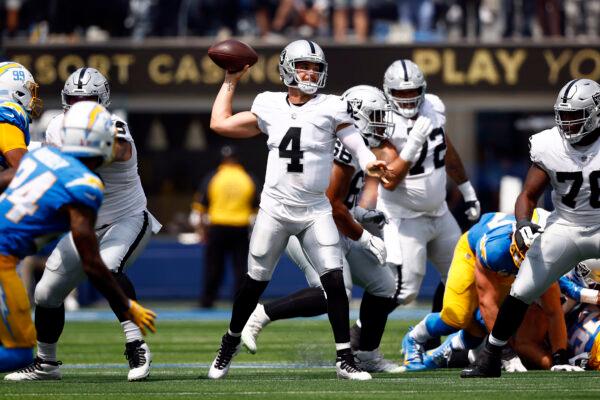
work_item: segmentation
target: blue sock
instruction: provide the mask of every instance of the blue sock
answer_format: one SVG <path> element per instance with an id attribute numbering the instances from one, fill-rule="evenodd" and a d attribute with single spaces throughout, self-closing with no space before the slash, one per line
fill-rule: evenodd
<path id="1" fill-rule="evenodd" d="M 33 361 L 33 348 L 6 348 L 0 345 L 0 372 L 8 372 L 16 370 L 24 367 L 31 364 Z"/>
<path id="2" fill-rule="evenodd" d="M 480 345 L 484 338 L 474 336 L 463 330 L 461 330 L 461 336 L 466 349 L 474 349 L 478 347 Z"/>
<path id="3" fill-rule="evenodd" d="M 440 313 L 429 313 L 425 318 L 425 323 L 428 333 L 433 337 L 439 337 L 448 335 L 453 333 L 457 331 L 457 329 L 445 323 L 441 318 Z"/>

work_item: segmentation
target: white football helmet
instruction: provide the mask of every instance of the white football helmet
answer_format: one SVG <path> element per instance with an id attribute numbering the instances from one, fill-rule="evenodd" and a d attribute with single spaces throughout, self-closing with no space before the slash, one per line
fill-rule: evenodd
<path id="1" fill-rule="evenodd" d="M 38 95 L 39 86 L 35 81 L 31 73 L 25 67 L 18 63 L 8 61 L 0 63 L 0 99 L 4 100 L 13 101 L 19 104 L 33 117 L 39 116 L 42 108 L 42 102 Z"/>
<path id="2" fill-rule="evenodd" d="M 61 131 L 61 151 L 77 158 L 102 157 L 105 163 L 109 163 L 113 158 L 114 135 L 110 112 L 108 112 L 104 106 L 92 101 L 81 101 L 71 106 L 64 116 Z"/>
<path id="3" fill-rule="evenodd" d="M 393 110 L 402 116 L 407 118 L 411 118 L 417 115 L 424 98 L 427 84 L 422 72 L 416 64 L 410 60 L 401 59 L 394 62 L 389 66 L 385 72 L 383 85 L 384 91 Z M 417 91 L 416 96 L 406 97 L 399 96 L 401 91 L 408 91 L 406 90 Z"/>
<path id="4" fill-rule="evenodd" d="M 392 120 L 391 112 L 391 108 L 383 92 L 376 87 L 365 85 L 360 85 L 351 88 L 342 94 L 341 98 L 348 102 L 348 110 L 352 112 L 352 115 L 355 120 L 355 124 L 360 131 L 362 136 L 367 140 L 370 147 L 378 147 L 382 141 L 392 136 L 395 126 Z"/>
<path id="5" fill-rule="evenodd" d="M 600 259 L 589 259 L 581 262 L 576 266 L 575 271 L 576 275 L 587 285 L 587 288 L 596 289 L 600 288 Z"/>
<path id="6" fill-rule="evenodd" d="M 78 69 L 70 75 L 66 81 L 63 89 L 61 93 L 63 109 L 67 109 L 77 102 L 82 100 L 93 101 L 107 107 L 110 105 L 110 88 L 107 79 L 96 69 L 88 67 L 84 67 Z"/>
<path id="7" fill-rule="evenodd" d="M 590 79 L 576 79 L 569 82 L 560 90 L 554 106 L 555 116 L 555 120 L 559 130 L 565 140 L 572 144 L 576 143 L 600 126 L 600 84 Z"/>
<path id="8" fill-rule="evenodd" d="M 327 64 L 324 53 L 319 45 L 309 40 L 297 40 L 287 45 L 280 54 L 279 70 L 281 79 L 286 86 L 291 87 L 296 87 L 304 93 L 313 94 L 319 89 L 325 87 L 327 75 Z M 317 77 L 316 81 L 310 80 L 302 80 L 298 73 L 299 69 L 296 67 L 296 63 L 304 61 L 314 63 L 319 66 L 319 71 L 312 71 Z"/>

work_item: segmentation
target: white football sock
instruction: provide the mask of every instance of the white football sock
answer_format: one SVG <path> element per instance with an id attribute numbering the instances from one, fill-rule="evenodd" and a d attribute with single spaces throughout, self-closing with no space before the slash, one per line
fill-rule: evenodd
<path id="1" fill-rule="evenodd" d="M 38 357 L 46 361 L 50 361 L 55 362 L 58 360 L 56 355 L 57 351 L 57 343 L 44 343 L 37 341 L 37 353 Z"/>
<path id="2" fill-rule="evenodd" d="M 120 323 L 124 332 L 126 338 L 126 342 L 129 343 L 133 342 L 137 340 L 143 340 L 143 336 L 139 327 L 129 320 Z"/>
<path id="3" fill-rule="evenodd" d="M 426 326 L 425 319 L 423 319 L 417 324 L 409 334 L 416 342 L 420 343 L 424 343 L 428 340 L 432 338 L 428 331 Z"/>

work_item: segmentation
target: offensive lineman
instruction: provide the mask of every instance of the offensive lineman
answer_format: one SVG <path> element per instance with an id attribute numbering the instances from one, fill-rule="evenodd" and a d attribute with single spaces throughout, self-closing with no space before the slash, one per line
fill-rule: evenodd
<path id="1" fill-rule="evenodd" d="M 437 96 L 426 92 L 426 82 L 420 68 L 410 60 L 397 60 L 385 71 L 383 88 L 394 113 L 395 130 L 392 138 L 381 147 L 392 171 L 386 175 L 389 183 L 382 183 L 383 189 L 378 191 L 377 208 L 385 213 L 391 220 L 384 228 L 384 238 L 388 253 L 387 262 L 398 274 L 399 293 L 397 299 L 399 304 L 406 304 L 416 299 L 425 273 L 427 259 L 431 260 L 445 282 L 452 259 L 453 250 L 461 234 L 458 224 L 448 209 L 446 202 L 446 172 L 458 186 L 468 207 L 466 213 L 470 221 L 476 221 L 480 214 L 480 206 L 475 192 L 467 177 L 461 160 L 445 132 L 445 106 Z M 413 135 L 426 138 L 421 141 L 409 140 Z"/>
<path id="2" fill-rule="evenodd" d="M 111 164 L 100 167 L 97 172 L 107 187 L 95 226 L 102 258 L 121 288 L 129 298 L 136 300 L 135 288 L 125 273 L 125 269 L 131 265 L 144 249 L 153 233 L 158 233 L 160 225 L 146 208 L 147 202 L 138 173 L 136 148 L 126 123 L 113 113 L 111 119 L 115 133 L 114 160 Z M 36 320 L 39 316 L 61 322 L 39 326 L 38 332 L 46 352 L 56 359 L 57 344 L 64 321 L 64 300 L 71 291 L 85 279 L 80 258 L 71 236 L 65 236 L 60 241 L 46 262 L 46 268 L 35 290 Z M 110 103 L 109 83 L 97 69 L 83 67 L 72 73 L 67 80 L 61 94 L 63 107 L 66 113 L 72 105 L 82 101 L 93 101 L 107 107 Z M 110 303 L 120 322 L 126 338 L 125 355 L 129 363 L 128 381 L 144 380 L 149 374 L 152 356 L 139 328 L 130 320 L 117 312 L 118 308 Z M 64 119 L 64 113 L 58 115 L 49 123 L 46 133 L 46 144 L 61 147 L 60 127 Z M 37 377 L 44 380 L 44 374 Z"/>
<path id="3" fill-rule="evenodd" d="M 248 262 L 248 272 L 234 302 L 229 329 L 223 337 L 219 351 L 210 368 L 208 376 L 213 379 L 223 378 L 227 373 L 233 357 L 239 352 L 241 332 L 272 275 L 274 268 L 290 237 L 297 236 L 307 256 L 313 260 L 328 300 L 328 312 L 337 349 L 336 372 L 339 378 L 364 380 L 372 377 L 356 366 L 350 349 L 348 299 L 345 292 L 342 268 L 342 253 L 337 229 L 333 220 L 331 206 L 325 194 L 333 161 L 333 150 L 336 137 L 356 157 L 361 169 L 374 176 L 380 176 L 385 169 L 385 162 L 378 161 L 365 144 L 362 137 L 356 128 L 348 104 L 336 96 L 315 93 L 326 85 L 327 65 L 323 51 L 316 43 L 308 40 L 298 40 L 287 45 L 281 53 L 279 67 L 281 80 L 288 88 L 287 92 L 261 92 L 255 99 L 250 112 L 232 113 L 232 103 L 235 86 L 248 67 L 237 73 L 226 73 L 224 82 L 214 102 L 211 117 L 211 129 L 223 136 L 242 138 L 255 136 L 262 132 L 268 135 L 267 143 L 269 150 L 265 183 L 261 197 L 260 208 L 252 234 Z"/>
<path id="4" fill-rule="evenodd" d="M 382 240 L 373 236 L 356 221 L 354 216 L 358 200 L 363 184 L 363 173 L 355 159 L 338 140 L 335 145 L 334 162 L 327 194 L 332 206 L 334 220 L 342 236 L 342 245 L 344 252 L 344 276 L 347 292 L 351 297 L 353 279 L 365 289 L 360 310 L 362 330 L 355 357 L 360 368 L 368 372 L 401 372 L 398 365 L 385 359 L 378 349 L 386 324 L 388 313 L 396 307 L 395 294 L 396 290 L 395 276 L 387 266 L 382 265 L 385 261 L 385 247 Z M 242 341 L 252 354 L 256 352 L 256 340 L 262 328 L 274 320 L 322 315 L 327 312 L 327 302 L 318 276 L 313 265 L 303 252 L 298 241 L 292 236 L 286 250 L 291 259 L 303 270 L 311 287 L 265 304 L 258 304 L 242 332 Z M 347 90 L 342 96 L 353 108 L 357 128 L 371 147 L 377 147 L 393 133 L 393 124 L 390 118 L 391 110 L 382 91 L 372 86 L 360 85 Z M 372 220 L 378 215 L 382 223 L 384 218 L 377 210 L 368 210 Z"/>
<path id="5" fill-rule="evenodd" d="M 600 252 L 600 199 L 600 140 L 600 84 L 588 79 L 576 79 L 569 82 L 560 90 L 554 106 L 556 126 L 530 137 L 530 157 L 532 162 L 523 189 L 515 204 L 515 216 L 518 222 L 514 240 L 520 248 L 530 248 L 507 297 L 501 306 L 495 323 L 476 362 L 460 374 L 463 378 L 501 376 L 500 355 L 502 349 L 521 324 L 530 303 L 573 266 L 584 260 L 597 257 Z M 532 211 L 538 199 L 549 184 L 553 187 L 552 198 L 555 209 L 549 218 L 547 227 L 539 237 L 535 236 L 542 229 L 531 221 Z M 567 364 L 567 348 L 553 353 L 554 364 Z"/>
<path id="6" fill-rule="evenodd" d="M 7 190 L 0 197 L 0 259 L 2 271 L 15 268 L 19 259 L 36 252 L 38 248 L 70 229 L 72 241 L 82 259 L 82 273 L 88 276 L 93 284 L 114 306 L 116 312 L 142 329 L 147 328 L 154 332 L 154 313 L 142 307 L 128 298 L 102 261 L 93 228 L 97 211 L 102 203 L 104 186 L 99 178 L 90 171 L 111 160 L 114 139 L 109 112 L 99 104 L 91 102 L 82 102 L 68 112 L 61 127 L 62 144 L 60 149 L 45 147 L 35 150 L 24 157 Z M 15 381 L 61 379 L 59 364 L 44 341 L 45 335 L 44 326 L 64 323 L 64 315 L 38 314 L 40 308 L 36 308 L 35 322 L 38 333 L 38 345 L 37 356 L 31 365 L 5 376 L 5 380 Z M 10 312 L 2 315 L 11 323 L 25 313 L 30 321 L 30 309 L 14 308 L 14 292 L 9 292 L 6 298 Z M 0 324 L 0 334 L 3 341 L 14 332 Z M 16 294 L 27 298 L 21 285 L 22 294 Z M 20 326 L 11 324 L 8 328 Z"/>

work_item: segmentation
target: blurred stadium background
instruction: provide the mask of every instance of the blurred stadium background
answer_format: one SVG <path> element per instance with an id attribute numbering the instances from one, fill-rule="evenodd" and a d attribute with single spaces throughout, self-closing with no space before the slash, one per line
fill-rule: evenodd
<path id="1" fill-rule="evenodd" d="M 7 0 L 1 2 L 2 58 L 17 61 L 28 67 L 41 87 L 46 113 L 32 127 L 33 136 L 41 136 L 51 116 L 60 111 L 60 90 L 69 73 L 84 65 L 95 67 L 108 77 L 111 85 L 112 108 L 125 116 L 138 146 L 140 172 L 151 210 L 164 225 L 162 233 L 153 240 L 130 273 L 141 299 L 174 300 L 197 300 L 201 286 L 203 246 L 193 242 L 188 217 L 193 193 L 205 174 L 219 163 L 219 147 L 230 142 L 210 132 L 209 123 L 211 104 L 224 74 L 205 54 L 211 44 L 232 35 L 254 46 L 260 57 L 236 96 L 236 109 L 248 109 L 259 90 L 282 90 L 277 70 L 279 52 L 287 42 L 300 37 L 312 38 L 323 46 L 330 67 L 326 91 L 339 94 L 349 87 L 358 84 L 381 85 L 384 70 L 394 59 L 411 58 L 425 71 L 429 91 L 440 96 L 447 106 L 447 131 L 464 160 L 485 211 L 512 209 L 512 192 L 528 168 L 527 136 L 553 124 L 552 106 L 558 89 L 569 79 L 586 77 L 597 81 L 600 77 L 600 0 L 383 0 L 363 1 L 313 0 Z M 236 142 L 242 162 L 257 178 L 263 179 L 266 160 L 265 137 Z M 265 296 L 279 296 L 305 286 L 304 277 L 284 258 Z M 460 223 L 466 228 L 461 197 L 455 188 L 449 187 L 448 201 Z M 437 284 L 436 275 L 429 273 L 421 296 L 431 296 Z M 98 298 L 88 286 L 80 288 L 79 297 L 84 305 Z M 225 300 L 231 295 L 231 275 L 220 294 Z M 500 198 L 501 182 L 506 182 L 505 199 Z"/>

